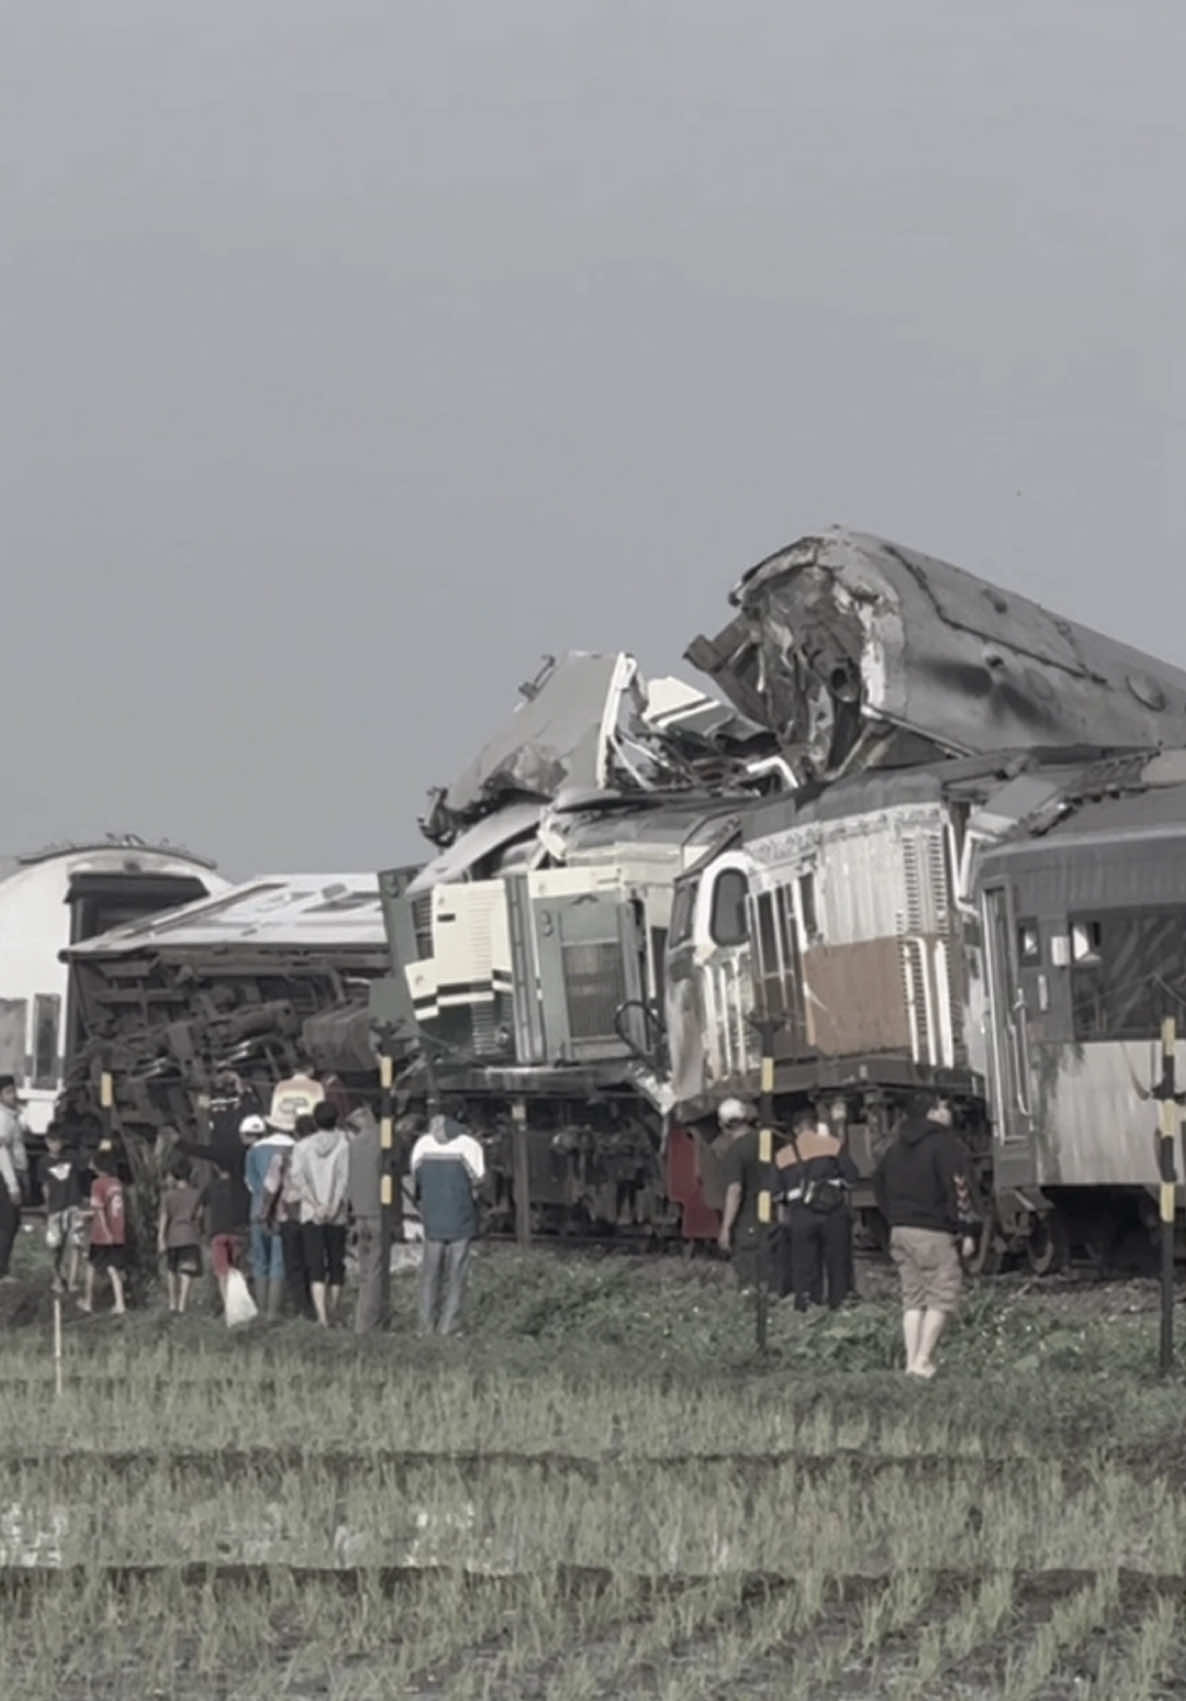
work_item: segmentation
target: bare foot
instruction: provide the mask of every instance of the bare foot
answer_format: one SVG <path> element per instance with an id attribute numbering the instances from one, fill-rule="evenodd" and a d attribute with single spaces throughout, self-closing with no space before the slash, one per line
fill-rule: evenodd
<path id="1" fill-rule="evenodd" d="M 937 1367 L 932 1363 L 925 1363 L 921 1362 L 907 1368 L 907 1374 L 927 1381 L 935 1376 Z"/>
<path id="2" fill-rule="evenodd" d="M 79 1310 L 88 1315 L 92 1313 L 92 1306 L 84 1300 L 80 1299 L 77 1301 Z"/>

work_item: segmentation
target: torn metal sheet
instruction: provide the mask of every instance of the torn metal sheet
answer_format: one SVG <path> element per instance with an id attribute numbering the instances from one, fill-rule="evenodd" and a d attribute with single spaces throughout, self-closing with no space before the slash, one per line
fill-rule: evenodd
<path id="1" fill-rule="evenodd" d="M 646 681 L 632 656 L 574 653 L 548 665 L 542 676 L 521 689 L 526 698 L 458 779 L 433 793 L 430 809 L 419 825 L 431 842 L 446 847 L 472 823 L 512 802 L 574 800 L 611 803 L 622 797 L 673 791 L 781 787 L 790 778 L 767 731 L 710 695 L 673 678 Z"/>
<path id="2" fill-rule="evenodd" d="M 1186 673 L 1068 620 L 952 566 L 876 537 L 838 529 L 801 539 L 748 571 L 731 594 L 739 614 L 713 638 L 694 639 L 686 657 L 710 676 L 743 714 L 768 726 L 799 780 L 833 778 L 860 768 L 905 766 L 939 755 L 1075 745 L 1149 747 L 1186 738 Z"/>

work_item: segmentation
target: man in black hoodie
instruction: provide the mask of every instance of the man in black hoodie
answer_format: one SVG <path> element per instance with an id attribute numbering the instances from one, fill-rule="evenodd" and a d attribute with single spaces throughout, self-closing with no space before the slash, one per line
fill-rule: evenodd
<path id="1" fill-rule="evenodd" d="M 872 1182 L 877 1203 L 891 1230 L 890 1251 L 901 1277 L 907 1374 L 928 1379 L 936 1373 L 932 1355 L 948 1319 L 957 1306 L 961 1286 L 960 1241 L 965 1258 L 975 1251 L 976 1217 L 972 1201 L 969 1153 L 952 1129 L 952 1108 L 948 1099 L 922 1097 L 877 1166 Z"/>

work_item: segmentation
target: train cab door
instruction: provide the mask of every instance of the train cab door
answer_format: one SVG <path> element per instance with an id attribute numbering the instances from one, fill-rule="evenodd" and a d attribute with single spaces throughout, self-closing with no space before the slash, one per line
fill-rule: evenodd
<path id="1" fill-rule="evenodd" d="M 1028 1004 L 1020 970 L 1018 932 L 1010 890 L 1007 884 L 986 887 L 983 894 L 985 940 L 988 981 L 988 1016 L 991 1050 L 991 1093 L 993 1101 L 994 1137 L 997 1144 L 997 1182 L 1024 1179 L 1026 1171 L 1022 1167 L 1032 1139 L 1031 1087 L 1029 1063 Z M 1008 1175 L 1010 1155 L 1018 1160 L 1018 1178 Z"/>

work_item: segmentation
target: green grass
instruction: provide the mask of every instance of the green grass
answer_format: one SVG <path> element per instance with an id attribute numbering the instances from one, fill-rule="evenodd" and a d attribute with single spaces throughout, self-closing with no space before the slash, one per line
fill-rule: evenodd
<path id="1" fill-rule="evenodd" d="M 229 1333 L 210 1309 L 180 1321 L 145 1306 L 125 1320 L 70 1321 L 65 1333 L 65 1393 L 54 1397 L 47 1294 L 13 1289 L 0 1369 L 0 1664 L 22 1701 L 285 1696 L 367 1701 L 391 1697 L 797 1696 L 822 1701 L 857 1697 L 1161 1697 L 1186 1682 L 1186 1497 L 1179 1384 L 1155 1381 L 1156 1321 L 1142 1288 L 1055 1304 L 1013 1282 L 976 1290 L 943 1347 L 941 1376 L 921 1387 L 900 1374 L 893 1297 L 807 1321 L 776 1305 L 766 1360 L 754 1356 L 751 1310 L 712 1264 L 498 1252 L 478 1257 L 462 1341 L 416 1341 L 409 1278 L 396 1278 L 393 1330 L 366 1340 L 290 1322 Z"/>

